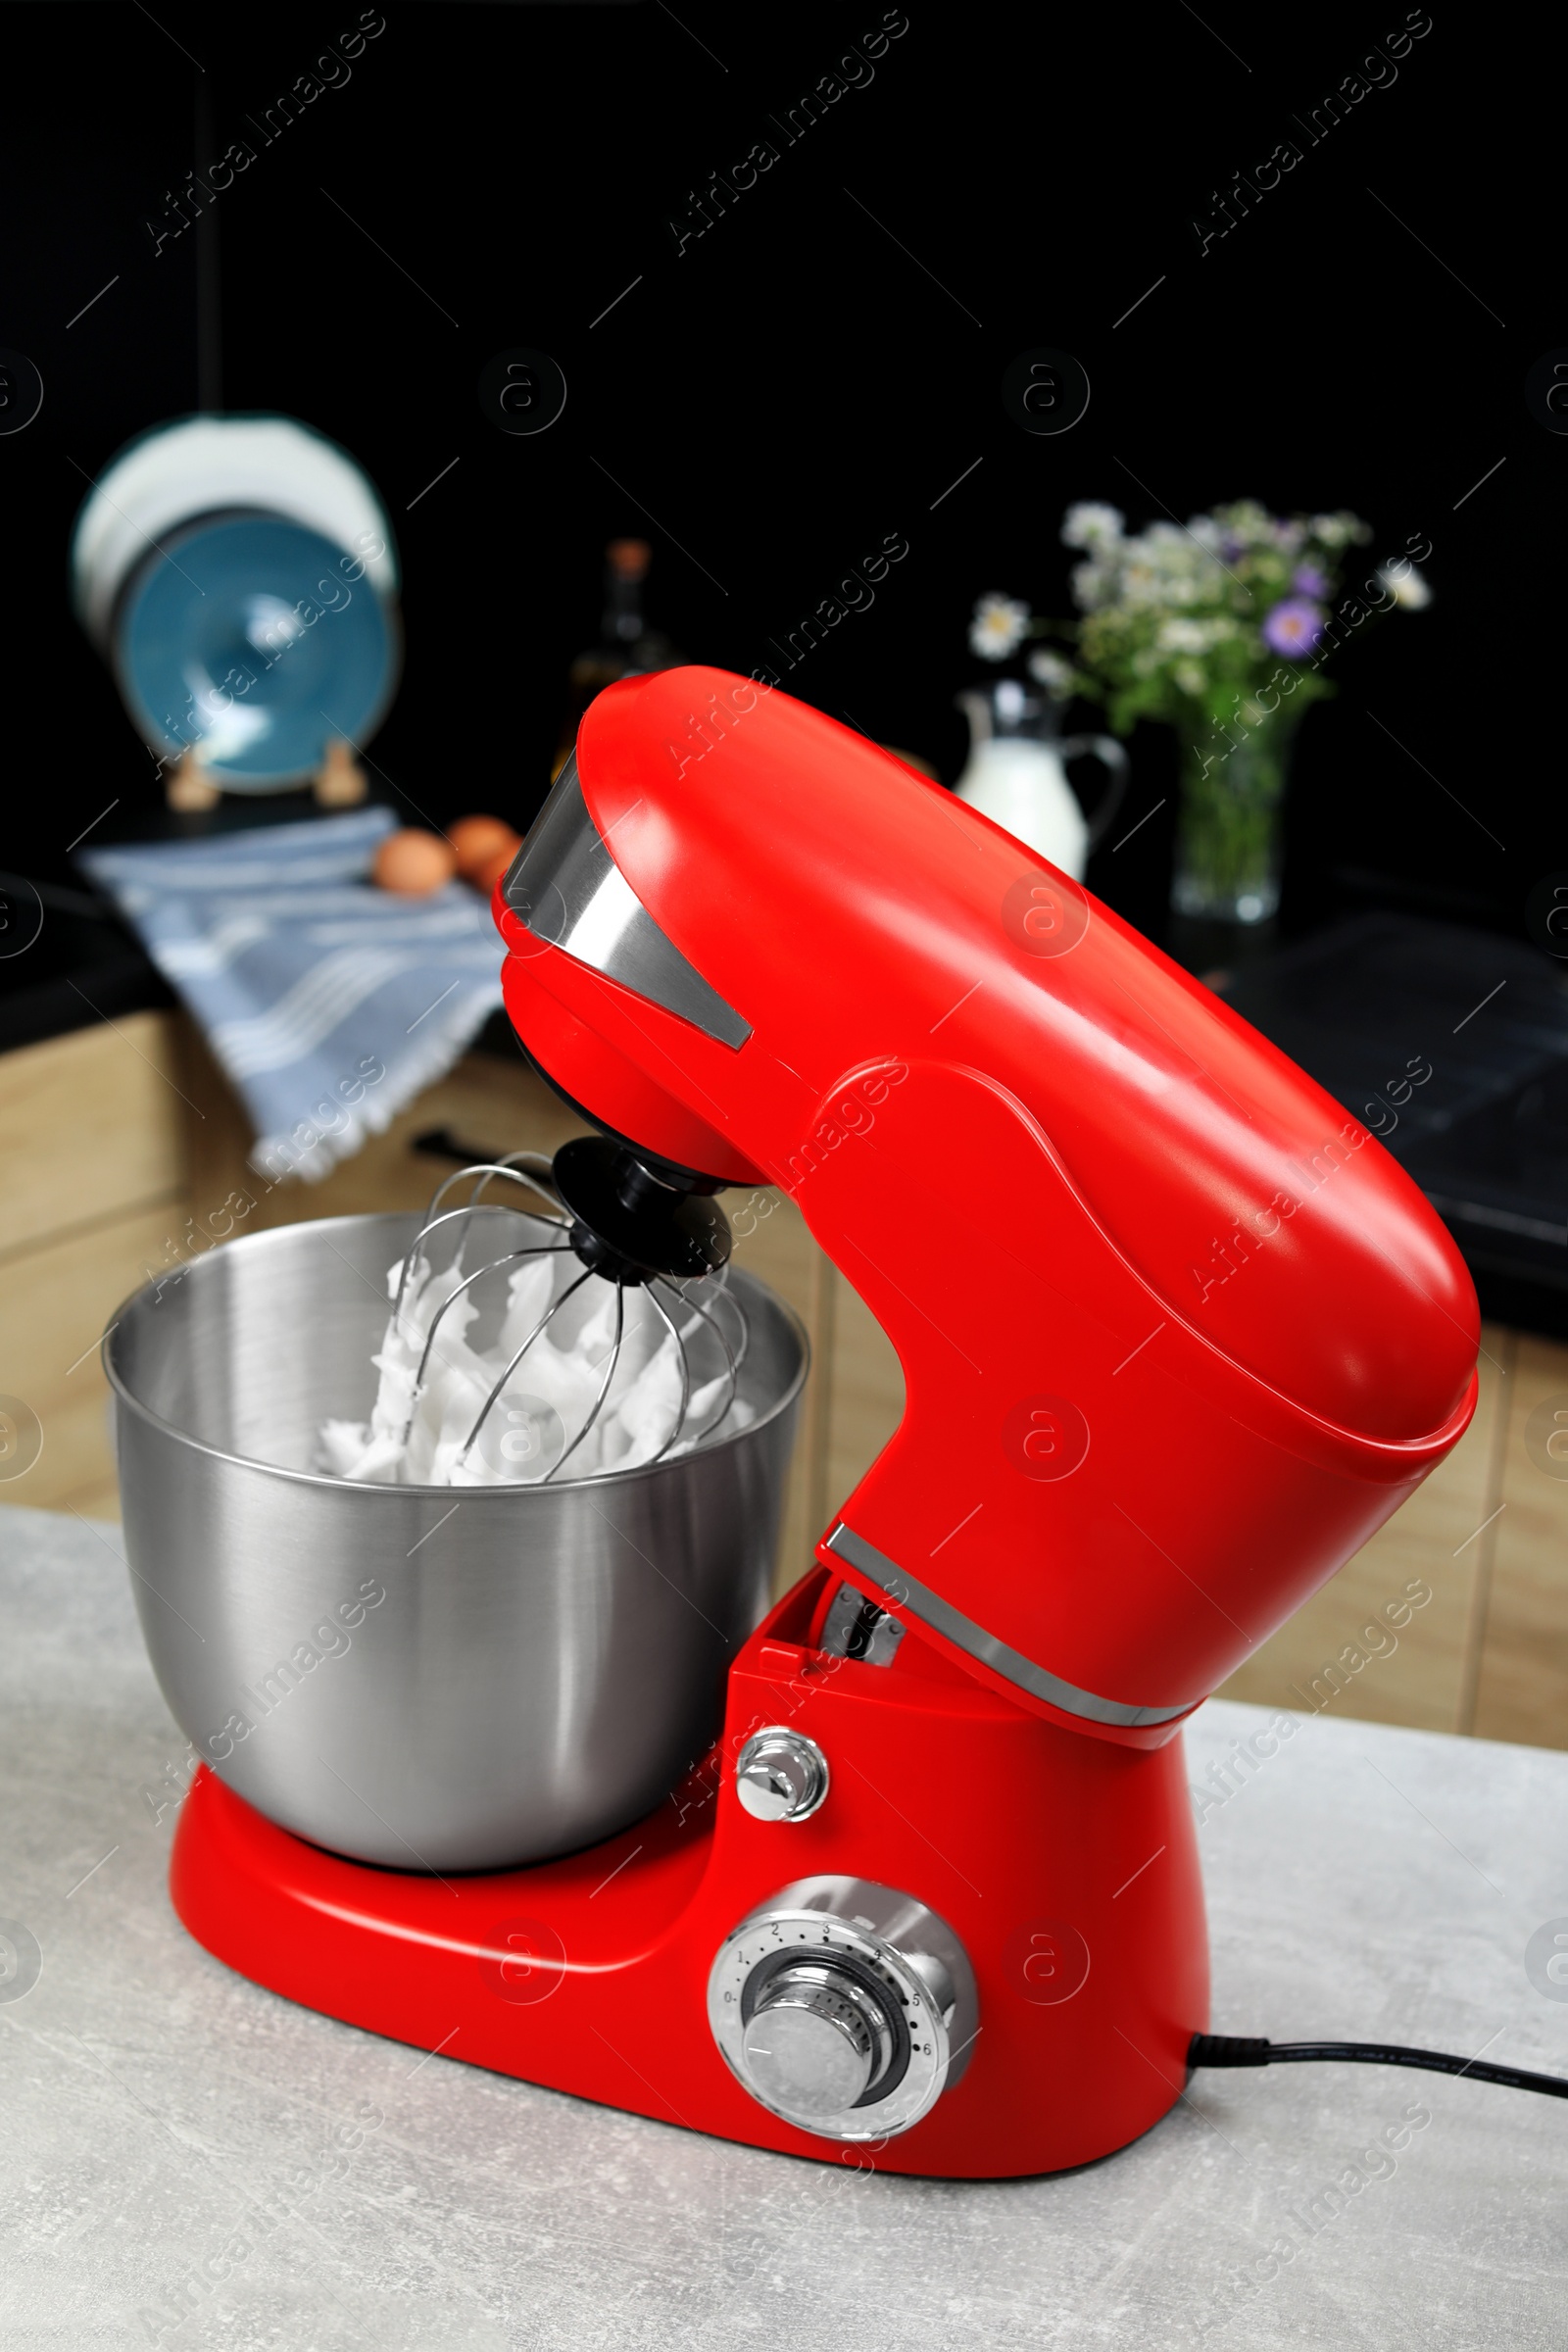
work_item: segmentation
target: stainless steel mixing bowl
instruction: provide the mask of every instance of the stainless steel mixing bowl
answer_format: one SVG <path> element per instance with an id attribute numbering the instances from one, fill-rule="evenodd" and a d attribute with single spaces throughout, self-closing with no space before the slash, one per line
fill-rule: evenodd
<path id="1" fill-rule="evenodd" d="M 121 1491 L 132 1584 L 151 1659 L 170 1707 L 196 1749 L 239 1794 L 283 1827 L 335 1851 L 396 1869 L 437 1872 L 498 1869 L 595 1843 L 655 1808 L 717 1733 L 726 1665 L 764 1612 L 808 1348 L 800 1322 L 763 1285 L 736 1271 L 730 1278 L 752 1331 L 739 1390 L 758 1417 L 741 1432 L 653 1467 L 544 1487 L 381 1487 L 312 1473 L 317 1432 L 325 1416 L 368 1419 L 388 1303 L 385 1275 L 420 1229 L 417 1215 L 368 1215 L 302 1223 L 230 1241 L 178 1275 L 135 1293 L 110 1327 L 104 1353 L 116 1396 Z M 488 1216 L 485 1255 L 550 1237 L 538 1220 L 499 1208 Z"/>

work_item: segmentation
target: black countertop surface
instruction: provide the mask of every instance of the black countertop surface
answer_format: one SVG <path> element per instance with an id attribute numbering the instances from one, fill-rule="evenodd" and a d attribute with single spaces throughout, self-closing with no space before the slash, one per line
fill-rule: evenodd
<path id="1" fill-rule="evenodd" d="M 83 891 L 0 873 L 0 1051 L 7 1051 L 77 1030 L 100 1018 L 116 1019 L 137 1010 L 172 1004 L 176 1000 L 133 933 L 108 905 Z"/>
<path id="2" fill-rule="evenodd" d="M 1400 913 L 1367 913 L 1239 968 L 1225 988 L 1226 999 L 1383 1141 L 1431 1200 L 1465 1255 L 1489 1315 L 1568 1337 L 1568 966 L 1522 941 Z"/>

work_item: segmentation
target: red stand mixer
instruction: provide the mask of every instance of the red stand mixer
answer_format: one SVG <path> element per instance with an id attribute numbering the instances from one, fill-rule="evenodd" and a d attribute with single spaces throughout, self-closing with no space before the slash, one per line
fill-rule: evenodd
<path id="1" fill-rule="evenodd" d="M 172 1869 L 175 1907 L 196 1937 L 245 1975 L 340 2019 L 549 2086 L 774 2150 L 925 2175 L 1005 2177 L 1084 2164 L 1147 2131 L 1184 2088 L 1189 2042 L 1208 2025 L 1203 1909 L 1180 1722 L 1387 1519 L 1464 1431 L 1474 1406 L 1478 1310 L 1465 1267 L 1418 1190 L 1361 1126 L 1204 988 L 1008 835 L 843 726 L 760 682 L 690 667 L 622 681 L 602 694 L 497 900 L 509 1015 L 531 1060 L 603 1135 L 564 1193 L 583 1262 L 645 1269 L 708 1245 L 721 1187 L 781 1186 L 897 1348 L 907 1393 L 902 1426 L 818 1544 L 818 1565 L 743 1643 L 729 1670 L 722 1738 L 660 1810 L 580 1853 L 449 1881 L 344 1859 L 275 1826 L 204 1769 L 181 1814 Z M 950 1201 L 956 1175 L 988 1203 L 975 1247 L 954 1251 Z"/>

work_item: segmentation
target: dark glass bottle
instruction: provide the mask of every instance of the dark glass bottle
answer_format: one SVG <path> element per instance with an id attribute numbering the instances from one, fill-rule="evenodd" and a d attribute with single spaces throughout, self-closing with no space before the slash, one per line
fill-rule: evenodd
<path id="1" fill-rule="evenodd" d="M 664 635 L 649 627 L 643 613 L 642 587 L 652 558 L 649 543 L 636 539 L 612 540 L 606 549 L 605 605 L 599 643 L 574 659 L 568 672 L 568 698 L 552 771 L 554 781 L 573 747 L 579 722 L 588 705 L 603 688 L 620 678 L 677 665 L 685 659 Z"/>

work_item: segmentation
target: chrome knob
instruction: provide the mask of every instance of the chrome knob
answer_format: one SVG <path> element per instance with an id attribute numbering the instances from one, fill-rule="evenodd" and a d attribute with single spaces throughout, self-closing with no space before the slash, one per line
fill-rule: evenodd
<path id="1" fill-rule="evenodd" d="M 980 2025 L 973 1974 L 962 1944 L 944 1919 L 918 1899 L 879 1884 L 836 1875 L 794 1881 L 748 1914 L 719 1947 L 710 1973 L 707 2014 L 715 2044 L 734 2076 L 760 2105 L 814 2135 L 851 2142 L 876 2139 L 909 2130 L 966 2070 Z M 794 1738 L 775 1729 L 758 1739 Z"/>
<path id="2" fill-rule="evenodd" d="M 841 1968 L 810 1961 L 780 1970 L 768 1983 L 746 2029 L 742 2047 L 745 2066 L 754 2087 L 771 2106 L 797 2115 L 823 2116 L 855 2108 L 886 2071 L 894 2048 L 893 2023 L 876 1994 Z"/>
<path id="3" fill-rule="evenodd" d="M 736 1764 L 737 1794 L 742 1805 L 756 1819 L 771 1822 L 798 1822 L 807 1819 L 820 1807 L 829 1789 L 829 1772 L 826 1757 L 810 1739 L 782 1727 L 768 1727 L 754 1735 L 744 1745 Z"/>

